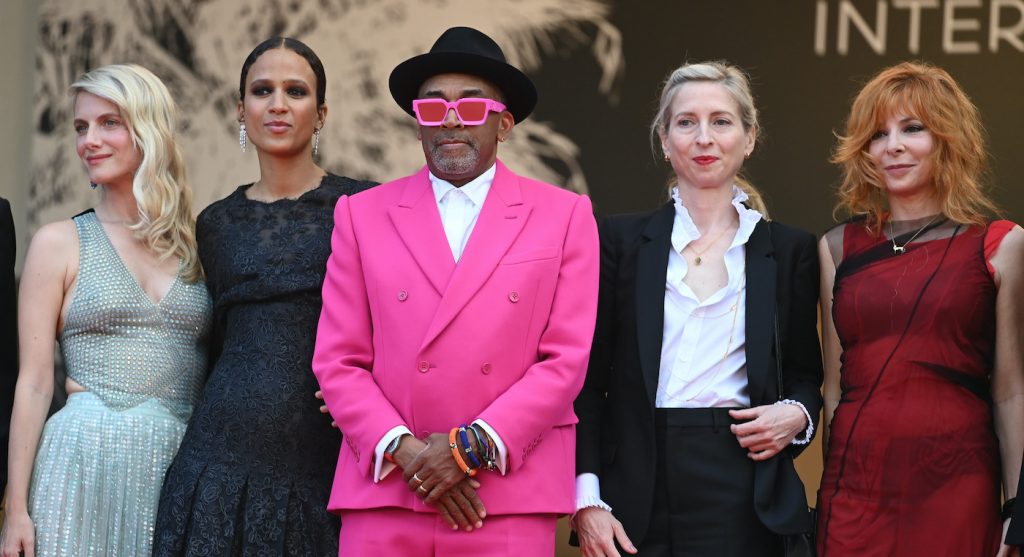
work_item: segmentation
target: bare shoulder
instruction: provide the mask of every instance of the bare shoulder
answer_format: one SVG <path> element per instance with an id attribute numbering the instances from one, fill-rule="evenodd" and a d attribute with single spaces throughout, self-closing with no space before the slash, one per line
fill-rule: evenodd
<path id="1" fill-rule="evenodd" d="M 26 275 L 30 273 L 42 273 L 47 274 L 58 272 L 62 274 L 69 269 L 77 268 L 78 256 L 78 233 L 74 222 L 69 219 L 47 224 L 39 228 L 32 237 L 26 257 Z"/>
<path id="2" fill-rule="evenodd" d="M 49 223 L 39 228 L 33 236 L 30 245 L 30 249 L 61 250 L 61 251 L 73 249 L 77 252 L 78 242 L 78 234 L 74 221 L 70 219 Z"/>

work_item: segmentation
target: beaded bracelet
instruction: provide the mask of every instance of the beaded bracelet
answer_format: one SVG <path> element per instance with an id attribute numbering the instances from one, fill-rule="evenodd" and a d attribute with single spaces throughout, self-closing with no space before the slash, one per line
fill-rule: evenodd
<path id="1" fill-rule="evenodd" d="M 464 424 L 459 427 L 459 439 L 461 440 L 465 454 L 469 457 L 471 466 L 474 468 L 480 468 L 482 464 L 473 449 L 467 434 L 467 426 Z"/>
<path id="2" fill-rule="evenodd" d="M 476 475 L 477 470 L 467 465 L 465 461 L 462 457 L 456 439 L 459 431 L 458 427 L 451 429 L 449 436 L 449 445 L 454 459 L 459 469 L 463 471 L 466 476 L 471 477 Z"/>

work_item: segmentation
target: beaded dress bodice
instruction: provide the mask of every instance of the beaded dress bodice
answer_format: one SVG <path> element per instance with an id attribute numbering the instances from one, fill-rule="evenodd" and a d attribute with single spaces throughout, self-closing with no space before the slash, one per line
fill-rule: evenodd
<path id="1" fill-rule="evenodd" d="M 59 340 L 68 376 L 96 395 L 110 408 L 121 410 L 136 406 L 150 399 L 158 400 L 180 419 L 186 420 L 203 387 L 207 366 L 206 340 L 210 329 L 212 304 L 205 284 L 201 281 L 191 284 L 184 282 L 179 274 L 167 294 L 158 304 L 148 297 L 115 250 L 94 212 L 86 212 L 74 218 L 79 238 L 80 259 L 77 281 Z"/>

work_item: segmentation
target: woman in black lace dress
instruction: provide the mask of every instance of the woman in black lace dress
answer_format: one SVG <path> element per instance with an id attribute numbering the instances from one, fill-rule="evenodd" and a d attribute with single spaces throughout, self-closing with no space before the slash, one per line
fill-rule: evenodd
<path id="1" fill-rule="evenodd" d="M 337 551 L 339 519 L 325 511 L 341 436 L 311 402 L 317 385 L 311 366 L 326 261 L 329 255 L 334 205 L 340 196 L 356 193 L 372 184 L 328 174 L 313 161 L 326 113 L 324 68 L 313 50 L 297 40 L 277 37 L 263 42 L 254 49 L 242 66 L 238 112 L 242 150 L 249 144 L 258 152 L 261 176 L 256 183 L 244 185 L 203 211 L 197 222 L 199 252 L 215 307 L 214 343 L 211 349 L 212 372 L 163 487 L 154 537 L 154 555 L 224 556 L 231 555 L 331 555 Z"/>

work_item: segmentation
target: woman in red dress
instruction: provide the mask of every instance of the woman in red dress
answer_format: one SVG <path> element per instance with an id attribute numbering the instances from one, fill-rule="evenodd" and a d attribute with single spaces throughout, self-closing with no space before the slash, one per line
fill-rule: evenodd
<path id="1" fill-rule="evenodd" d="M 997 210 L 983 192 L 980 180 L 987 156 L 977 109 L 946 71 L 926 64 L 904 63 L 881 71 L 858 93 L 833 160 L 844 169 L 839 205 L 855 217 L 829 231 L 820 242 L 822 322 L 825 363 L 825 468 L 819 497 L 818 550 L 821 557 L 918 555 L 963 557 L 1016 555 L 1016 549 L 1002 544 L 1007 522 L 1000 517 L 1001 491 L 1011 498 L 1016 492 L 1024 444 L 1024 304 L 1024 230 L 1012 222 L 987 218 Z"/>

